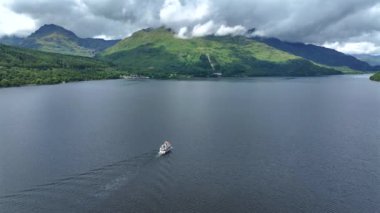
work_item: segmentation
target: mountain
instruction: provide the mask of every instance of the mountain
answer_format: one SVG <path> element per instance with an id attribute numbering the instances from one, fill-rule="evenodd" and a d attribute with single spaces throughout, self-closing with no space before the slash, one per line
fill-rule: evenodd
<path id="1" fill-rule="evenodd" d="M 290 53 L 317 63 L 329 66 L 338 67 L 347 67 L 354 70 L 363 71 L 373 71 L 380 70 L 380 67 L 375 67 L 370 65 L 366 62 L 360 60 L 352 56 L 344 54 L 335 50 L 331 49 L 310 44 L 299 43 L 289 42 L 284 41 L 274 38 L 256 37 L 251 38 L 256 41 L 262 42 L 270 46 L 283 51 Z"/>
<path id="2" fill-rule="evenodd" d="M 134 72 L 150 75 L 154 77 L 191 76 L 203 77 L 210 76 L 214 73 L 221 73 L 225 76 L 310 76 L 336 74 L 341 74 L 341 72 L 327 67 L 322 67 L 302 58 L 274 48 L 260 42 L 241 36 L 212 36 L 184 39 L 177 38 L 171 30 L 162 27 L 155 29 L 147 29 L 136 32 L 131 36 L 121 41 L 96 56 L 101 59 L 111 61 L 124 69 Z"/>
<path id="3" fill-rule="evenodd" d="M 85 57 L 64 55 L 53 53 L 48 53 L 34 50 L 4 45 L 0 44 L 0 87 L 17 86 L 29 84 L 52 84 L 70 81 L 91 80 L 96 79 L 119 78 L 120 74 L 111 64 L 91 58 Z"/>
<path id="4" fill-rule="evenodd" d="M 353 56 L 357 58 L 362 61 L 364 61 L 371 65 L 372 66 L 380 66 L 380 55 L 361 54 L 354 54 Z"/>
<path id="5" fill-rule="evenodd" d="M 23 43 L 24 38 L 16 36 L 4 36 L 0 38 L 0 44 L 4 44 L 13 46 L 17 46 L 21 45 L 22 41 Z"/>
<path id="6" fill-rule="evenodd" d="M 108 40 L 88 38 L 80 38 L 70 31 L 62 27 L 52 24 L 43 26 L 29 36 L 24 39 L 14 39 L 4 38 L 0 39 L 0 43 L 39 50 L 47 52 L 59 53 L 64 54 L 71 55 L 86 56 L 90 57 L 94 56 L 97 52 L 101 51 L 113 45 L 120 40 Z"/>

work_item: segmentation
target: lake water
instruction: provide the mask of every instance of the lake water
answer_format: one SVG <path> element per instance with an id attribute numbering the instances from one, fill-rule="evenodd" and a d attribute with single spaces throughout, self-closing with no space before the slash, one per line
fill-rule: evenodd
<path id="1" fill-rule="evenodd" d="M 72 83 L 59 85 L 0 89 L 0 212 L 346 212 L 380 212 L 380 83 L 368 81 L 368 75 L 303 78 L 266 78 L 215 80 L 167 81 L 161 80 L 131 81 L 119 80 Z M 157 149 L 165 139 L 172 141 L 175 150 L 168 155 L 157 158 Z"/>

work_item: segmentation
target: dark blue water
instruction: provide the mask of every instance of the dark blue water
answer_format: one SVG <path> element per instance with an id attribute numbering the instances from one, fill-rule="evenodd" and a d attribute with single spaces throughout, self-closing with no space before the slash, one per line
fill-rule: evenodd
<path id="1" fill-rule="evenodd" d="M 372 212 L 380 212 L 380 83 L 368 81 L 368 76 L 336 76 L 311 78 L 263 78 L 234 80 L 152 81 L 99 81 L 46 86 L 0 89 L 0 212 Z M 167 139 L 173 142 L 175 150 L 165 157 L 157 157 L 156 152 L 162 141 Z"/>

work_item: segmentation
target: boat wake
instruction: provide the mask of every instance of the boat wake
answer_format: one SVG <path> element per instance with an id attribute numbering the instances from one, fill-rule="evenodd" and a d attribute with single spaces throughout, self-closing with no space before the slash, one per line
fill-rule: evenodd
<path id="1" fill-rule="evenodd" d="M 173 189 L 177 189 L 179 186 L 177 180 L 173 174 L 173 166 L 174 158 L 170 155 L 156 155 L 157 160 L 147 165 L 139 171 L 139 176 L 129 183 L 127 187 L 119 188 L 119 190 L 115 191 L 90 211 L 93 213 L 101 213 L 106 211 L 111 212 L 125 212 L 126 208 L 130 212 L 157 212 L 160 208 L 162 211 L 162 206 L 167 204 L 168 198 L 166 197 Z"/>
<path id="2" fill-rule="evenodd" d="M 105 199 L 114 192 L 124 187 L 128 187 L 128 183 L 135 179 L 141 171 L 148 165 L 156 161 L 156 150 L 128 159 L 114 163 L 79 174 L 59 179 L 47 184 L 38 185 L 30 189 L 24 190 L 10 195 L 0 196 L 0 212 L 16 212 L 20 213 L 27 212 L 84 212 L 89 211 L 94 208 L 95 204 Z"/>

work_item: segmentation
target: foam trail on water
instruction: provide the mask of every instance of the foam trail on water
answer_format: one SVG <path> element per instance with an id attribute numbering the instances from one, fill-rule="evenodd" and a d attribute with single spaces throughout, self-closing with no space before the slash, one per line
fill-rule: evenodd
<path id="1" fill-rule="evenodd" d="M 33 188 L 24 190 L 17 193 L 0 197 L 0 212 L 16 212 L 20 213 L 27 212 L 80 212 L 89 211 L 98 202 L 106 198 L 114 191 L 127 185 L 129 181 L 133 180 L 145 166 L 157 160 L 156 155 L 156 151 L 151 151 L 132 158 L 120 161 L 97 168 L 75 175 L 58 179 L 50 183 L 37 185 Z"/>

